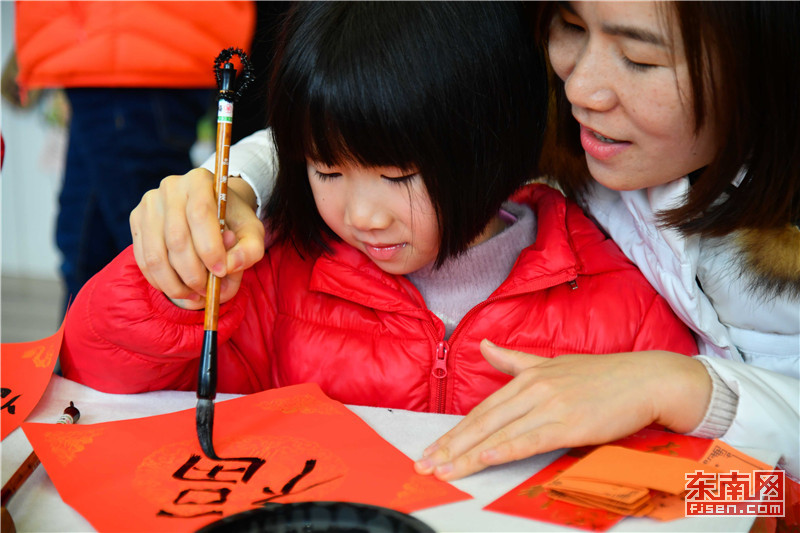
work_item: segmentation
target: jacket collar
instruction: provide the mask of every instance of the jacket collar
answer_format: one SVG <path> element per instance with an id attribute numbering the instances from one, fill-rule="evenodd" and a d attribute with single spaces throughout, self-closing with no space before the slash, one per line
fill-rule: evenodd
<path id="1" fill-rule="evenodd" d="M 406 278 L 386 273 L 379 268 L 364 254 L 346 243 L 333 241 L 328 243 L 331 251 L 317 258 L 314 265 L 309 286 L 310 290 L 326 293 L 382 311 L 412 314 L 425 310 L 425 306 L 421 296 L 411 283 Z"/>
<path id="2" fill-rule="evenodd" d="M 561 193 L 548 186 L 540 184 L 532 184 L 521 189 L 510 199 L 515 202 L 526 204 L 532 209 L 537 221 L 537 234 L 533 244 L 522 251 L 508 278 L 498 289 L 495 294 L 531 292 L 554 286 L 575 279 L 580 268 L 580 263 L 574 248 L 567 220 L 568 203 Z"/>
<path id="3" fill-rule="evenodd" d="M 561 193 L 547 186 L 537 184 L 525 187 L 510 199 L 515 202 L 524 203 L 531 207 L 537 219 L 537 234 L 534 244 L 523 250 L 508 277 L 493 294 L 491 298 L 508 296 L 541 290 L 576 279 L 579 268 L 578 259 L 573 249 L 567 223 L 567 202 Z M 406 277 L 389 274 L 381 270 L 366 255 L 343 242 L 329 242 L 331 251 L 317 258 L 313 268 L 309 289 L 329 294 L 379 310 L 409 314 L 428 313 L 421 295 Z"/>

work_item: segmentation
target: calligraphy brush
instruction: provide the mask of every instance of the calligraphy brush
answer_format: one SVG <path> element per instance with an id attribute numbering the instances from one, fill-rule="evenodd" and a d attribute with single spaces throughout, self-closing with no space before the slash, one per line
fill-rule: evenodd
<path id="1" fill-rule="evenodd" d="M 233 103 L 252 79 L 252 68 L 244 52 L 239 49 L 230 48 L 222 51 L 215 61 L 215 73 L 219 90 L 217 124 L 215 171 L 214 191 L 217 198 L 217 212 L 221 233 L 224 229 L 226 208 L 228 168 L 232 126 Z M 221 280 L 209 271 L 206 292 L 204 334 L 199 368 L 196 415 L 196 426 L 201 449 L 211 459 L 218 460 L 213 444 L 214 400 L 216 396 L 217 374 L 217 326 L 219 314 Z M 238 89 L 234 90 L 234 83 L 236 79 L 236 70 L 230 60 L 234 55 L 238 55 L 243 69 L 241 83 Z"/>
<path id="2" fill-rule="evenodd" d="M 41 463 L 34 450 L 3 486 L 0 492 L 0 503 L 4 512 L 8 502 L 11 498 Z M 56 423 L 61 424 L 70 424 L 77 423 L 80 417 L 80 412 L 71 400 L 69 405 L 63 412 Z"/>

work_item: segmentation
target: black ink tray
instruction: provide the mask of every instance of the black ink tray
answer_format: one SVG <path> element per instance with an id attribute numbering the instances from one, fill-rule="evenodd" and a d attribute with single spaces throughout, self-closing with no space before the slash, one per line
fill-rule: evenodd
<path id="1" fill-rule="evenodd" d="M 287 504 L 269 503 L 262 507 L 241 512 L 218 520 L 200 529 L 196 533 L 431 533 L 435 533 L 433 529 L 414 517 L 388 508 L 356 503 L 340 502 L 299 502 Z"/>

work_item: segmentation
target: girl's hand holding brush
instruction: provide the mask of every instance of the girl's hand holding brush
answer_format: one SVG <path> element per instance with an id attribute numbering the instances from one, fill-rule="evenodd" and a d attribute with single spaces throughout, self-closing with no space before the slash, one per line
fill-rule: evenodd
<path id="1" fill-rule="evenodd" d="M 255 195 L 249 185 L 239 178 L 229 178 L 225 233 L 220 233 L 217 215 L 217 199 L 213 192 L 214 175 L 201 167 L 181 176 L 170 176 L 162 180 L 160 187 L 146 193 L 131 214 L 130 219 L 135 258 L 140 269 L 150 284 L 170 298 L 176 305 L 188 309 L 202 309 L 205 304 L 206 283 L 209 271 L 224 279 L 221 285 L 220 302 L 224 303 L 232 298 L 238 290 L 243 271 L 263 258 L 265 230 L 263 224 L 255 215 L 256 201 Z"/>

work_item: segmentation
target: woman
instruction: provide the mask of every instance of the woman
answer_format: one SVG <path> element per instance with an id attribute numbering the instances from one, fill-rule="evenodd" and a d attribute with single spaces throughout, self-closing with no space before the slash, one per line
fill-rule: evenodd
<path id="1" fill-rule="evenodd" d="M 427 450 L 417 469 L 450 480 L 498 463 L 562 447 L 606 442 L 629 434 L 655 421 L 673 430 L 711 438 L 723 437 L 735 446 L 774 447 L 783 454 L 781 464 L 791 476 L 798 477 L 800 338 L 800 222 L 800 77 L 795 69 L 784 68 L 798 58 L 800 14 L 797 4 L 750 2 L 609 3 L 580 2 L 559 5 L 545 21 L 550 23 L 548 49 L 553 70 L 563 83 L 557 85 L 559 127 L 555 133 L 562 160 L 545 150 L 552 170 L 565 189 L 580 197 L 586 207 L 697 335 L 702 355 L 690 363 L 666 352 L 642 352 L 589 362 L 583 355 L 566 355 L 546 363 L 536 357 L 487 347 L 487 359 L 518 377 L 472 412 L 461 424 Z M 590 175 L 566 170 L 565 150 L 584 157 Z"/>

